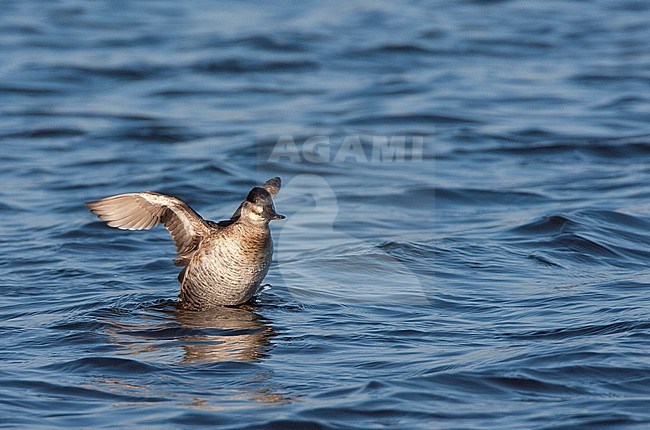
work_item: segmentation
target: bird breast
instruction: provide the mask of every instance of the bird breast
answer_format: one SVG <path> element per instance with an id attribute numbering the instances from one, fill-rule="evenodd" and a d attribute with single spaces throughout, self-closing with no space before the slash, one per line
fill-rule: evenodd
<path id="1" fill-rule="evenodd" d="M 246 231 L 241 233 L 242 226 L 234 224 L 205 239 L 189 264 L 183 283 L 181 297 L 185 301 L 197 302 L 195 307 L 205 307 L 205 302 L 212 304 L 238 304 L 247 301 L 256 293 L 258 288 L 268 271 L 272 256 L 273 244 L 267 228 L 265 232 Z"/>

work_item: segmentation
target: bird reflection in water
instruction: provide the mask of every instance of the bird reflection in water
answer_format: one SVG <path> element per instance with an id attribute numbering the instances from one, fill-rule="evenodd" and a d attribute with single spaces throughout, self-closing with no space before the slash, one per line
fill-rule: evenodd
<path id="1" fill-rule="evenodd" d="M 273 334 L 271 326 L 258 314 L 254 312 L 252 306 L 245 305 L 238 307 L 224 307 L 201 312 L 180 310 L 176 312 L 176 318 L 185 328 L 196 329 L 206 333 L 193 336 L 181 337 L 182 346 L 185 352 L 182 362 L 186 364 L 233 361 L 256 362 L 266 357 L 271 345 L 270 340 Z M 284 393 L 280 393 L 267 384 L 271 374 L 267 372 L 258 372 L 253 374 L 247 389 L 234 390 L 231 394 L 231 400 L 243 400 L 247 399 L 267 403 L 287 403 L 291 399 Z M 192 403 L 195 408 L 210 410 L 222 410 L 223 406 L 215 405 L 205 399 L 198 398 Z"/>
<path id="2" fill-rule="evenodd" d="M 183 327 L 191 329 L 198 329 L 198 334 L 180 337 L 181 344 L 185 352 L 183 363 L 239 361 L 253 362 L 264 358 L 270 347 L 270 338 L 272 334 L 272 329 L 261 316 L 254 312 L 250 306 L 240 307 L 221 307 L 202 312 L 179 310 L 174 314 Z"/>
<path id="3" fill-rule="evenodd" d="M 222 307 L 200 312 L 177 309 L 170 301 L 160 304 L 138 309 L 135 313 L 120 311 L 118 315 L 102 319 L 107 323 L 106 332 L 113 344 L 120 347 L 123 354 L 145 361 L 167 362 L 189 366 L 201 365 L 205 363 L 234 362 L 256 363 L 265 358 L 271 349 L 272 327 L 267 320 L 254 311 L 255 306 Z M 227 397 L 230 402 L 246 401 L 250 400 L 267 403 L 285 403 L 291 401 L 291 396 L 278 390 L 270 381 L 272 374 L 267 371 L 252 371 L 248 370 L 244 387 L 232 387 L 214 394 Z M 213 399 L 191 397 L 186 403 L 197 409 L 212 410 L 228 409 L 233 404 L 224 405 L 222 401 L 215 403 Z M 113 381 L 109 378 L 101 378 L 93 383 L 109 386 L 111 390 L 124 391 L 126 387 L 119 381 Z M 139 387 L 147 392 L 150 387 Z"/>
<path id="4" fill-rule="evenodd" d="M 199 364 L 203 362 L 226 362 L 231 361 L 256 362 L 264 358 L 270 349 L 273 332 L 267 320 L 254 312 L 255 306 L 245 305 L 237 307 L 221 307 L 199 312 L 178 309 L 170 302 L 139 308 L 135 313 L 121 311 L 117 319 L 114 314 L 110 318 L 103 318 L 107 325 L 105 329 L 112 343 L 124 349 L 129 356 L 139 356 L 147 360 L 154 359 L 159 362 L 170 362 L 180 364 Z"/>

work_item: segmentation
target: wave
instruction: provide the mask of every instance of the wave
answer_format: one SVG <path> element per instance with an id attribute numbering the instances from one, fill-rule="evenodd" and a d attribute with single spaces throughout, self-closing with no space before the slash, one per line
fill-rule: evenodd
<path id="1" fill-rule="evenodd" d="M 648 218 L 610 210 L 592 209 L 584 209 L 565 214 L 555 214 L 544 216 L 527 223 L 511 228 L 504 233 L 506 240 L 532 252 L 529 257 L 544 264 L 562 267 L 564 262 L 595 264 L 604 263 L 619 267 L 644 266 L 650 256 L 645 244 L 649 241 L 650 222 Z"/>
<path id="2" fill-rule="evenodd" d="M 258 59 L 244 58 L 223 58 L 225 59 L 202 60 L 192 65 L 191 67 L 193 71 L 204 73 L 261 73 L 304 72 L 317 70 L 320 66 L 317 62 L 306 60 L 271 60 L 263 61 Z"/>

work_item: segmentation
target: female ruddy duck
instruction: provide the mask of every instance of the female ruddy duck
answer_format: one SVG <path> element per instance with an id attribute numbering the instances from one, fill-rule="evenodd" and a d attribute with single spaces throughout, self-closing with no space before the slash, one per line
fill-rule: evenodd
<path id="1" fill-rule="evenodd" d="M 179 266 L 184 266 L 178 277 L 181 284 L 181 291 L 178 300 L 180 308 L 192 310 L 203 310 L 220 306 L 231 306 L 246 303 L 258 292 L 261 283 L 268 272 L 272 257 L 273 247 L 269 226 L 271 220 L 285 219 L 283 215 L 276 213 L 272 199 L 282 186 L 279 176 L 269 180 L 261 187 L 254 187 L 229 220 L 217 222 L 205 220 L 184 202 L 175 197 L 153 192 L 144 192 L 116 195 L 85 204 L 88 209 L 111 227 L 128 230 L 148 230 L 161 223 L 168 230 L 174 241 L 179 256 L 173 262 Z"/>

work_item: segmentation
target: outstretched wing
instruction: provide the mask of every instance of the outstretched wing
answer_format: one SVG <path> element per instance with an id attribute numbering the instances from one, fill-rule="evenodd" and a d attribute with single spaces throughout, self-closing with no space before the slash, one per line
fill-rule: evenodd
<path id="1" fill-rule="evenodd" d="M 85 204 L 88 209 L 111 227 L 129 230 L 148 230 L 161 223 L 166 227 L 172 237 L 179 256 L 174 262 L 179 265 L 187 265 L 202 239 L 208 235 L 209 227 L 205 220 L 181 200 L 175 197 L 153 192 L 140 192 L 113 196 Z"/>
<path id="2" fill-rule="evenodd" d="M 281 181 L 280 177 L 275 177 L 273 178 L 268 180 L 264 183 L 262 187 L 273 197 L 277 194 L 281 187 Z"/>
<path id="3" fill-rule="evenodd" d="M 281 177 L 275 177 L 266 181 L 262 186 L 271 196 L 273 198 L 277 194 L 281 187 Z M 241 213 L 241 204 L 233 214 L 229 220 L 219 221 L 217 224 L 223 227 L 233 223 L 240 217 Z"/>

